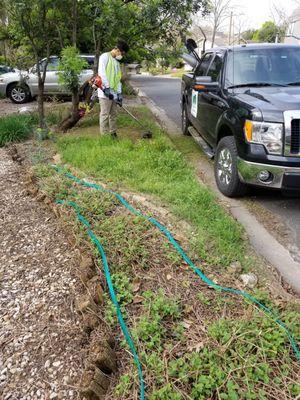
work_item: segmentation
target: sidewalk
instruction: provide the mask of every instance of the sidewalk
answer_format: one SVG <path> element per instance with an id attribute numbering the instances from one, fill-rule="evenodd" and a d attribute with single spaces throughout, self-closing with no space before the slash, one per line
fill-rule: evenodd
<path id="1" fill-rule="evenodd" d="M 65 399 L 78 399 L 78 392 L 75 386 L 79 383 L 83 367 L 82 347 L 85 337 L 80 326 L 79 317 L 74 310 L 74 294 L 80 290 L 78 280 L 73 273 L 78 254 L 72 249 L 53 214 L 41 203 L 27 195 L 24 185 L 24 179 L 18 166 L 14 164 L 5 150 L 0 149 L 0 269 L 0 398 L 4 400 Z"/>

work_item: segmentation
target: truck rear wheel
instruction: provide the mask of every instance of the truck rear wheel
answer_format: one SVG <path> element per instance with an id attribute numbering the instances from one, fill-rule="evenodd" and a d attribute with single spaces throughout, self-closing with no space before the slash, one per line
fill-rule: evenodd
<path id="1" fill-rule="evenodd" d="M 230 197 L 239 197 L 244 195 L 247 191 L 247 187 L 244 183 L 240 181 L 237 168 L 237 149 L 234 137 L 232 136 L 227 136 L 222 138 L 218 144 L 217 149 L 215 156 L 215 162 L 214 166 L 215 178 L 217 185 L 219 189 L 225 196 Z"/>
<path id="2" fill-rule="evenodd" d="M 185 101 L 182 105 L 182 131 L 183 135 L 188 136 L 190 136 L 188 129 L 191 125 L 191 124 L 188 117 L 187 108 Z"/>

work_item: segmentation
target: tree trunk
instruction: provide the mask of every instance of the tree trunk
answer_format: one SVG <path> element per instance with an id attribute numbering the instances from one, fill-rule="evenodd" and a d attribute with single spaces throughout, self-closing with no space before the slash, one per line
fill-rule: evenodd
<path id="1" fill-rule="evenodd" d="M 215 47 L 214 46 L 216 33 L 216 29 L 215 26 L 213 30 L 212 39 L 211 48 Z"/>
<path id="2" fill-rule="evenodd" d="M 76 47 L 77 41 L 77 13 L 78 15 L 77 8 L 77 0 L 73 0 L 72 14 L 73 22 L 72 42 L 72 43 L 74 47 Z"/>
<path id="3" fill-rule="evenodd" d="M 100 44 L 98 40 L 97 46 L 95 48 L 95 54 L 94 69 L 93 68 L 95 76 L 97 74 L 98 74 L 99 61 L 100 55 Z"/>
<path id="4" fill-rule="evenodd" d="M 65 132 L 75 126 L 80 119 L 81 117 L 79 113 L 79 92 L 78 90 L 75 92 L 73 92 L 72 97 L 72 108 L 70 113 L 67 118 L 64 119 L 60 124 L 58 128 L 59 131 Z"/>
<path id="5" fill-rule="evenodd" d="M 39 122 L 39 126 L 42 130 L 43 129 L 47 128 L 46 119 L 45 119 L 44 100 L 44 83 L 43 79 L 39 76 L 38 81 L 38 108 Z"/>

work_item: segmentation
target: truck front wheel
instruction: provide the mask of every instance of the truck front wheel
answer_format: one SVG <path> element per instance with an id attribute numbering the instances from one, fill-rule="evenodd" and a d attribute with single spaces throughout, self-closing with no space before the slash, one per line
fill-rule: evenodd
<path id="1" fill-rule="evenodd" d="M 214 166 L 215 176 L 216 182 L 219 189 L 225 196 L 230 197 L 238 197 L 244 195 L 246 192 L 247 187 L 244 183 L 240 181 L 237 168 L 237 149 L 234 137 L 232 136 L 227 136 L 222 138 L 218 144 L 217 149 L 215 156 L 215 162 Z"/>

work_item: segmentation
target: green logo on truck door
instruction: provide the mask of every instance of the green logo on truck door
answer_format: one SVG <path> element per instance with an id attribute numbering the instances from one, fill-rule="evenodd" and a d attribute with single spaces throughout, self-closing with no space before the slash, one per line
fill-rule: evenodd
<path id="1" fill-rule="evenodd" d="M 191 111 L 192 117 L 193 115 L 196 119 L 197 118 L 198 102 L 198 92 L 193 90 L 192 93 L 192 100 Z"/>

